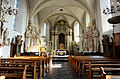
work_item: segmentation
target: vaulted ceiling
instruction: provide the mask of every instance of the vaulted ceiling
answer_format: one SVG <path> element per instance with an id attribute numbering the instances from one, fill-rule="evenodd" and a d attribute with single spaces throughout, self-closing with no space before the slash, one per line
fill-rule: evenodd
<path id="1" fill-rule="evenodd" d="M 42 24 L 47 20 L 51 22 L 52 26 L 54 26 L 55 22 L 59 20 L 66 20 L 70 26 L 75 20 L 77 21 L 82 25 L 80 26 L 84 26 L 84 21 L 86 17 L 86 13 L 87 14 L 91 17 L 95 16 L 94 15 L 93 13 L 94 9 L 93 10 L 95 0 L 29 0 L 30 8 L 30 17 L 34 17 L 35 15 L 39 15 L 39 24 Z"/>

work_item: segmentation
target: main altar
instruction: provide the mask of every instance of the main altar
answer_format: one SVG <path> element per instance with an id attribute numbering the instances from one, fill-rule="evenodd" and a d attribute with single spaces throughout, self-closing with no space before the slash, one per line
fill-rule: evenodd
<path id="1" fill-rule="evenodd" d="M 64 44 L 63 45 L 61 42 L 60 47 L 61 48 L 56 51 L 56 55 L 58 55 L 62 56 L 67 54 L 66 48 L 65 50 L 64 48 Z"/>
<path id="2" fill-rule="evenodd" d="M 68 51 L 59 49 L 56 51 L 56 55 L 58 55 L 62 56 L 67 54 L 67 52 Z"/>
<path id="3" fill-rule="evenodd" d="M 51 39 L 52 45 L 51 43 L 52 47 L 51 47 L 53 51 L 53 54 L 56 55 L 62 56 L 67 55 L 67 51 L 71 50 L 70 49 L 72 38 L 72 28 L 69 27 L 68 23 L 64 20 L 60 20 L 58 21 L 57 21 L 51 32 L 52 36 Z"/>

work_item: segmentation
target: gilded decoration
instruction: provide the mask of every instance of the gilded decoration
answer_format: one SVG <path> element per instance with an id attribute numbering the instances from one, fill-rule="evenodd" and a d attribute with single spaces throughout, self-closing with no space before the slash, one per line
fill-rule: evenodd
<path id="1" fill-rule="evenodd" d="M 3 33 L 3 43 L 4 45 L 8 45 L 7 37 L 9 33 L 8 29 L 6 28 Z"/>
<path id="2" fill-rule="evenodd" d="M 39 33 L 36 28 L 35 24 L 30 20 L 29 19 L 29 24 L 26 30 L 25 35 L 25 52 L 38 52 L 39 50 Z"/>
<path id="3" fill-rule="evenodd" d="M 96 21 L 94 18 L 89 24 L 89 25 L 86 30 L 86 31 L 83 36 L 84 41 L 83 50 L 85 51 L 89 51 L 94 52 L 92 51 L 97 52 L 100 50 L 99 47 L 99 32 L 97 27 L 96 26 Z"/>

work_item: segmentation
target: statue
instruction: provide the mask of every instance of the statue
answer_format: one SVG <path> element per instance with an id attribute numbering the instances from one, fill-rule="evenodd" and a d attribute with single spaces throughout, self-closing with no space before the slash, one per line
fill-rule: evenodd
<path id="1" fill-rule="evenodd" d="M 8 21 L 5 21 L 4 16 L 4 14 L 3 14 L 0 20 L 1 24 L 0 29 L 0 35 L 2 35 L 4 22 L 6 22 Z"/>
<path id="2" fill-rule="evenodd" d="M 2 37 L 3 27 L 3 21 L 0 20 L 1 24 L 0 29 L 0 34 Z"/>
<path id="3" fill-rule="evenodd" d="M 84 40 L 84 51 L 85 51 L 88 50 L 86 51 L 98 52 L 99 50 L 99 32 L 96 26 L 96 21 L 94 18 L 89 24 L 89 26 L 84 34 L 84 38 L 83 36 Z"/>
<path id="4" fill-rule="evenodd" d="M 94 40 L 94 51 L 99 51 L 99 32 L 97 27 L 96 26 L 96 20 L 94 18 L 92 22 L 92 27 Z"/>
<path id="5" fill-rule="evenodd" d="M 9 33 L 7 28 L 6 28 L 3 35 L 3 42 L 6 46 L 7 42 L 7 37 Z"/>
<path id="6" fill-rule="evenodd" d="M 39 33 L 36 28 L 35 24 L 30 20 L 29 19 L 29 23 L 27 29 L 26 27 L 25 38 L 25 52 L 31 52 L 30 46 L 31 47 L 34 49 L 34 47 L 37 47 L 35 46 L 40 43 L 38 43 L 39 41 L 38 42 L 39 38 Z M 38 45 L 38 46 L 39 46 L 40 45 Z"/>

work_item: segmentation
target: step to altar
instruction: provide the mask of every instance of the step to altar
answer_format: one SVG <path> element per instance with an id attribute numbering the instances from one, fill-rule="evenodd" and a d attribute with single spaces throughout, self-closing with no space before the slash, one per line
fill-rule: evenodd
<path id="1" fill-rule="evenodd" d="M 56 61 L 64 61 L 62 62 L 67 61 L 68 61 L 68 57 L 69 55 L 60 56 L 58 55 L 54 55 L 56 56 L 52 56 L 52 60 L 53 62 Z"/>

